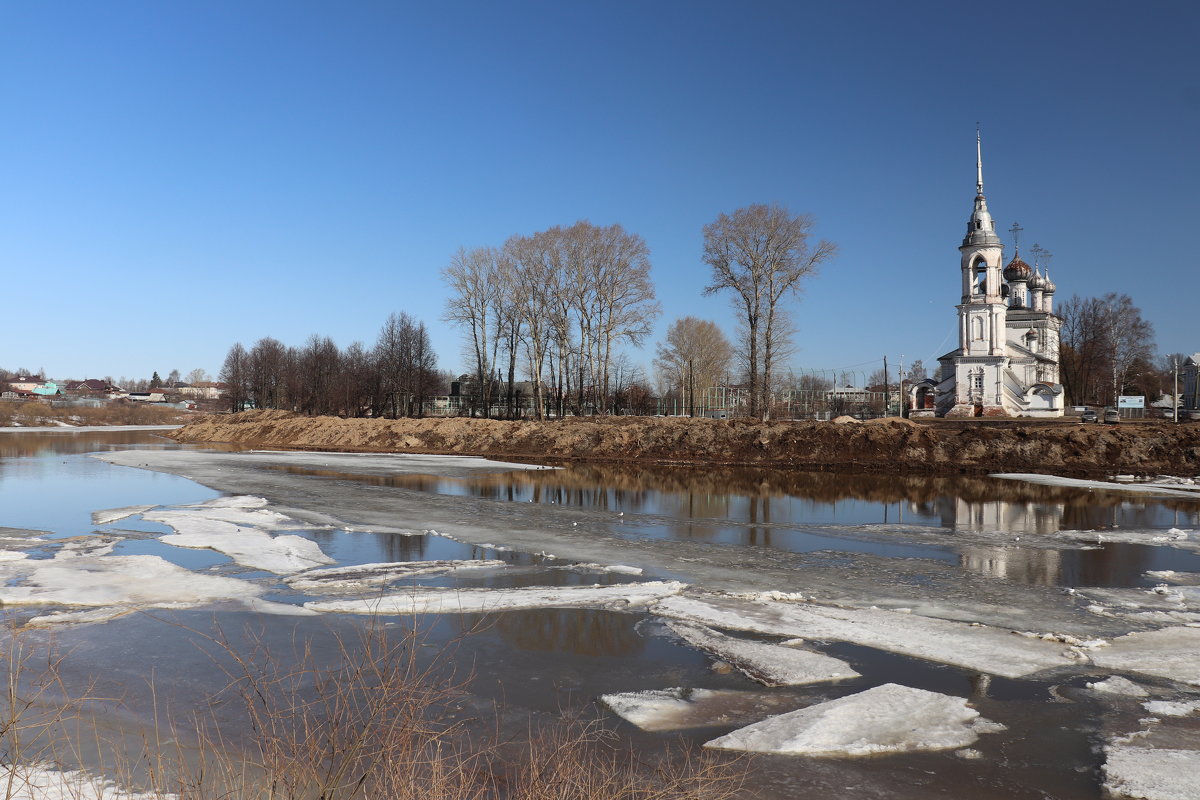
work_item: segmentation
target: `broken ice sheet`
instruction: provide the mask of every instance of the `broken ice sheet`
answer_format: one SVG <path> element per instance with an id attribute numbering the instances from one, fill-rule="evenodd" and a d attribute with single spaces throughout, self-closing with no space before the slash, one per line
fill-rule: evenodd
<path id="1" fill-rule="evenodd" d="M 149 555 L 103 556 L 81 554 L 63 555 L 50 559 L 30 559 L 0 563 L 0 602 L 5 605 L 53 605 L 99 607 L 131 607 L 186 608 L 222 600 L 249 600 L 260 596 L 264 590 L 248 581 L 194 573 L 158 557 Z"/>
<path id="2" fill-rule="evenodd" d="M 853 678 L 860 675 L 848 663 L 827 655 L 794 647 L 740 639 L 724 635 L 702 625 L 680 621 L 667 621 L 668 627 L 687 642 L 726 661 L 751 678 L 769 686 L 800 685 Z"/>
<path id="3" fill-rule="evenodd" d="M 1110 796 L 1136 798 L 1143 800 L 1194 800 L 1200 796 L 1200 751 L 1185 749 L 1167 749 L 1138 747 L 1125 744 L 1111 744 L 1105 748 L 1106 762 L 1103 767 L 1105 781 L 1104 786 Z"/>
<path id="4" fill-rule="evenodd" d="M 158 506 L 152 504 L 150 505 L 137 505 L 111 509 L 97 510 L 92 512 L 92 521 L 94 525 L 107 525 L 125 519 L 129 517 L 149 511 Z"/>
<path id="5" fill-rule="evenodd" d="M 450 574 L 470 570 L 502 568 L 507 563 L 500 560 L 439 560 L 433 561 L 389 562 L 310 570 L 284 579 L 293 589 L 308 593 L 338 594 L 359 593 L 365 588 L 381 586 L 395 580 L 420 576 L 425 577 Z"/>
<path id="6" fill-rule="evenodd" d="M 1132 633 L 1113 639 L 1108 647 L 1088 652 L 1097 667 L 1110 670 L 1135 672 L 1200 686 L 1200 628 L 1176 626 L 1152 631 Z"/>
<path id="7" fill-rule="evenodd" d="M 1073 666 L 1076 662 L 1060 643 L 1015 635 L 1005 630 L 871 608 L 845 609 L 806 603 L 768 602 L 712 593 L 701 596 L 669 597 L 656 604 L 650 611 L 661 617 L 695 622 L 725 629 L 759 633 L 774 636 L 843 641 L 1005 677 L 1018 678 L 1047 668 Z"/>
<path id="8" fill-rule="evenodd" d="M 793 696 L 779 693 L 693 688 L 671 688 L 667 689 L 605 694 L 598 699 L 623 719 L 647 732 L 661 732 L 742 724 L 760 719 L 765 715 L 794 708 L 797 699 Z"/>
<path id="9" fill-rule="evenodd" d="M 539 587 L 494 590 L 484 589 L 451 589 L 416 587 L 384 596 L 365 599 L 318 601 L 305 603 L 306 608 L 320 612 L 372 614 L 473 613 L 498 612 L 522 609 L 584 607 L 623 610 L 647 606 L 667 596 L 683 591 L 687 585 L 674 581 L 631 583 L 607 586 Z"/>
<path id="10" fill-rule="evenodd" d="M 876 754 L 957 749 L 973 744 L 980 734 L 1005 730 L 1004 726 L 984 718 L 962 698 L 894 684 L 885 684 L 862 692 L 767 719 L 707 742 L 706 747 L 754 752 L 822 756 L 863 756 Z"/>

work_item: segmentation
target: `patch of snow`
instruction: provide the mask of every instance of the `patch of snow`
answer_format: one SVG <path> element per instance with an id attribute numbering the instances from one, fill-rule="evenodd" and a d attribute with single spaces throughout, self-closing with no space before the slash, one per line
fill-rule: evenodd
<path id="1" fill-rule="evenodd" d="M 1131 633 L 1112 640 L 1109 647 L 1092 653 L 1092 659 L 1096 666 L 1105 669 L 1136 672 L 1200 686 L 1200 628 L 1188 627 L 1170 627 L 1152 631 Z"/>
<path id="2" fill-rule="evenodd" d="M 28 558 L 28 553 L 11 550 L 0 550 L 0 562 L 13 561 L 20 561 Z"/>
<path id="3" fill-rule="evenodd" d="M 1150 701 L 1143 703 L 1143 707 L 1149 712 L 1157 716 L 1180 717 L 1189 716 L 1200 708 L 1200 700 L 1195 701 Z"/>
<path id="4" fill-rule="evenodd" d="M 1086 683 L 1086 689 L 1096 692 L 1129 697 L 1145 697 L 1150 694 L 1139 685 L 1121 676 L 1113 676 L 1101 681 Z"/>
<path id="5" fill-rule="evenodd" d="M 623 719 L 646 731 L 661 732 L 730 724 L 729 716 L 731 707 L 760 704 L 765 695 L 725 690 L 670 688 L 672 689 L 607 694 L 600 697 L 600 701 Z"/>
<path id="6" fill-rule="evenodd" d="M 157 507 L 156 505 L 137 505 L 112 509 L 92 511 L 92 521 L 94 525 L 105 525 L 113 523 L 129 517 L 149 511 Z"/>
<path id="7" fill-rule="evenodd" d="M 703 625 L 680 621 L 669 621 L 667 626 L 688 643 L 715 656 L 732 665 L 749 677 L 768 686 L 791 686 L 859 677 L 859 673 L 844 661 L 820 653 L 774 644 L 743 640 L 721 634 Z"/>
<path id="8" fill-rule="evenodd" d="M 607 565 L 595 563 L 577 563 L 568 565 L 552 567 L 550 568 L 575 572 L 598 573 L 623 574 L 636 576 L 643 574 L 643 568 L 625 565 Z"/>
<path id="9" fill-rule="evenodd" d="M 1143 800 L 1194 800 L 1200 796 L 1200 751 L 1175 749 L 1156 749 L 1119 745 L 1110 745 L 1105 748 L 1106 762 L 1103 768 L 1105 780 L 1104 787 L 1112 796 L 1136 798 Z"/>
<path id="10" fill-rule="evenodd" d="M 744 751 L 819 756 L 864 756 L 878 754 L 953 749 L 966 747 L 974 743 L 980 734 L 1004 730 L 1003 726 L 985 719 L 962 698 L 894 684 L 886 684 L 859 693 L 770 718 L 707 742 L 706 747 Z"/>
<path id="11" fill-rule="evenodd" d="M 97 777 L 81 771 L 61 771 L 49 765 L 6 765 L 0 766 L 0 781 L 6 781 L 9 775 L 13 776 L 13 792 L 10 800 L 175 800 L 178 795 L 163 793 L 139 793 L 123 790 L 110 780 Z"/>
<path id="12" fill-rule="evenodd" d="M 1059 643 L 1014 635 L 1010 632 L 982 625 L 950 621 L 877 609 L 846 609 L 796 603 L 754 602 L 710 593 L 702 597 L 668 597 L 650 610 L 661 617 L 697 622 L 729 630 L 753 632 L 774 636 L 844 641 L 1005 677 L 1017 678 L 1048 668 L 1077 664 Z"/>
<path id="13" fill-rule="evenodd" d="M 304 607 L 320 612 L 374 614 L 467 613 L 497 612 L 517 609 L 581 607 L 623 609 L 644 607 L 687 588 L 685 584 L 673 581 L 587 587 L 538 587 L 496 590 L 480 589 L 452 589 L 413 587 L 405 592 L 367 599 L 307 602 Z"/>
<path id="14" fill-rule="evenodd" d="M 1190 572 L 1180 572 L 1173 570 L 1151 570 L 1144 573 L 1146 577 L 1152 579 L 1180 585 L 1200 585 L 1200 573 Z"/>

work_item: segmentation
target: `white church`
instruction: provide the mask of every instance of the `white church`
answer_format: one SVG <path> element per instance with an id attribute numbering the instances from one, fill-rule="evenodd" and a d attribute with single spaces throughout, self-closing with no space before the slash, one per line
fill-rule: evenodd
<path id="1" fill-rule="evenodd" d="M 961 247 L 962 301 L 957 305 L 959 348 L 940 357 L 937 376 L 915 384 L 910 390 L 911 416 L 968 417 L 1058 417 L 1064 414 L 1064 394 L 1059 379 L 1059 333 L 1062 320 L 1053 313 L 1054 283 L 1037 267 L 1030 268 L 1015 249 L 1013 259 L 1002 268 L 1003 246 L 984 198 L 980 139 L 977 133 L 977 188 L 973 211 Z"/>

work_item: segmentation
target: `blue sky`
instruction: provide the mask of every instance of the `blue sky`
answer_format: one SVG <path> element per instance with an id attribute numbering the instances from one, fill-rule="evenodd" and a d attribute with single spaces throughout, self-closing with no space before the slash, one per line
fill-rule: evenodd
<path id="1" fill-rule="evenodd" d="M 952 347 L 960 284 L 957 249 L 973 204 L 976 121 L 983 127 L 985 189 L 999 228 L 1021 223 L 1023 256 L 1035 241 L 1050 251 L 1058 298 L 1127 292 L 1155 327 L 1159 352 L 1200 352 L 1200 284 L 1195 253 L 1200 115 L 1200 6 L 1190 2 L 1016 2 L 999 5 L 940 2 L 266 2 L 10 2 L 0 3 L 0 271 L 7 310 L 0 366 L 75 378 L 218 370 L 229 345 L 270 335 L 298 346 L 312 333 L 371 344 L 389 312 L 406 310 L 427 322 L 443 368 L 462 367 L 460 333 L 439 321 L 446 294 L 438 275 L 458 246 L 499 245 L 509 236 L 582 220 L 623 226 L 647 239 L 663 314 L 636 361 L 647 366 L 670 321 L 687 314 L 713 319 L 732 336 L 735 321 L 726 298 L 702 298 L 701 228 L 719 214 L 753 203 L 777 203 L 815 216 L 818 235 L 838 243 L 841 255 L 808 283 L 795 308 L 798 368 L 874 370 L 881 358 L 931 361 Z"/>

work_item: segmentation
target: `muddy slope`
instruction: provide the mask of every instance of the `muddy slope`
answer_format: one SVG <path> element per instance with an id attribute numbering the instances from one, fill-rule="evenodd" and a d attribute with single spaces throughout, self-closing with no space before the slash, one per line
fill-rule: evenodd
<path id="1" fill-rule="evenodd" d="M 379 420 L 306 417 L 288 412 L 265 410 L 206 417 L 171 434 L 183 443 L 234 443 L 258 447 L 387 452 L 465 454 L 541 460 L 570 459 L 738 464 L 805 469 L 940 474 L 1006 471 L 1098 476 L 1115 473 L 1200 475 L 1200 425 L 1161 422 L 1107 426 L 1060 422 L 948 423 L 937 421 L 922 424 L 897 419 L 868 422 L 782 422 L 634 417 L 570 419 L 548 422 L 465 419 Z"/>

